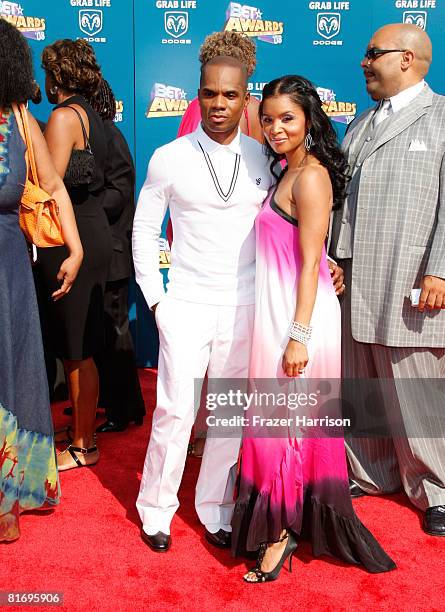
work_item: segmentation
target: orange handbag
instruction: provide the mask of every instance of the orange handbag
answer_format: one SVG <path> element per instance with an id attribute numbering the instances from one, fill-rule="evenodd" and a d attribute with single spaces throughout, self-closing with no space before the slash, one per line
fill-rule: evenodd
<path id="1" fill-rule="evenodd" d="M 36 167 L 26 107 L 21 103 L 18 107 L 13 108 L 19 128 L 23 128 L 22 136 L 27 146 L 27 150 L 25 155 L 27 166 L 27 177 L 22 196 L 19 212 L 19 221 L 21 229 L 27 241 L 39 247 L 51 247 L 60 246 L 64 244 L 58 206 L 55 200 L 44 190 L 40 187 Z"/>

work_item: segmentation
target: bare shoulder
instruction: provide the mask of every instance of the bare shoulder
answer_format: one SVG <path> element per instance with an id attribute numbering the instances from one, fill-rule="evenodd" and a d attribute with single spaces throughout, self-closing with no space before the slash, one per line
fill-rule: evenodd
<path id="1" fill-rule="evenodd" d="M 315 193 L 318 197 L 323 195 L 330 196 L 332 192 L 332 187 L 330 178 L 327 169 L 320 164 L 308 164 L 307 166 L 303 167 L 294 181 L 292 189 L 293 196 L 297 202 L 297 200 L 306 199 L 308 195 L 312 197 Z"/>
<path id="2" fill-rule="evenodd" d="M 301 184 L 307 184 L 322 183 L 326 181 L 330 181 L 328 170 L 324 166 L 320 164 L 310 164 L 303 166 L 296 179 Z"/>
<path id="3" fill-rule="evenodd" d="M 29 125 L 32 130 L 38 129 L 40 132 L 40 128 L 37 122 L 37 121 L 33 115 L 29 110 L 27 110 L 28 120 Z"/>
<path id="4" fill-rule="evenodd" d="M 39 141 L 40 144 L 45 142 L 44 139 L 42 130 L 36 118 L 32 115 L 30 111 L 27 111 L 28 117 L 28 122 L 30 130 L 33 143 Z"/>
<path id="5" fill-rule="evenodd" d="M 48 123 L 52 128 L 67 129 L 73 128 L 75 129 L 79 120 L 74 112 L 68 108 L 61 107 L 53 110 L 49 118 Z"/>

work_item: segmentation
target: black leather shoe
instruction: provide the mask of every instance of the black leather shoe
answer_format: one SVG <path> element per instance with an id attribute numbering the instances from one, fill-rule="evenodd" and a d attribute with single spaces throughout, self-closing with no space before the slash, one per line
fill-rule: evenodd
<path id="1" fill-rule="evenodd" d="M 108 420 L 101 425 L 96 428 L 96 432 L 99 433 L 116 432 L 120 432 L 124 431 L 128 428 L 128 424 L 123 423 L 118 423 Z"/>
<path id="2" fill-rule="evenodd" d="M 431 535 L 438 536 L 445 536 L 445 505 L 439 505 L 437 506 L 429 507 L 426 511 L 424 517 L 423 524 L 423 528 L 425 532 Z"/>
<path id="3" fill-rule="evenodd" d="M 229 548 L 231 543 L 231 533 L 224 531 L 226 530 L 220 529 L 217 533 L 212 533 L 205 528 L 205 537 L 208 542 L 215 546 L 219 548 Z"/>
<path id="4" fill-rule="evenodd" d="M 170 549 L 171 543 L 171 536 L 160 532 L 160 531 L 153 535 L 149 535 L 145 533 L 142 528 L 141 532 L 141 536 L 144 541 L 153 551 L 158 552 L 166 552 Z"/>
<path id="5" fill-rule="evenodd" d="M 360 488 L 358 484 L 353 481 L 353 480 L 349 479 L 349 487 L 351 498 L 358 498 L 367 495 L 367 494 L 364 490 Z"/>

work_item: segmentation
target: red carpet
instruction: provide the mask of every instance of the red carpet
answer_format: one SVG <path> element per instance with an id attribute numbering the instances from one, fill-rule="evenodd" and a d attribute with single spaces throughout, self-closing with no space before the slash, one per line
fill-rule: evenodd
<path id="1" fill-rule="evenodd" d="M 206 543 L 194 511 L 193 496 L 199 461 L 193 457 L 188 460 L 180 493 L 181 506 L 172 525 L 173 546 L 169 554 L 154 554 L 139 538 L 140 527 L 134 503 L 136 498 L 149 432 L 149 422 L 142 427 L 131 426 L 126 432 L 98 436 L 102 457 L 97 466 L 61 473 L 62 501 L 55 511 L 21 515 L 21 540 L 2 546 L 0 591 L 63 591 L 64 606 L 46 609 L 78 611 L 95 610 L 135 611 L 144 610 L 209 610 L 216 612 L 224 608 L 229 611 L 324 610 L 345 610 L 438 611 L 444 609 L 443 592 L 445 581 L 445 539 L 429 537 L 421 531 L 421 516 L 401 494 L 385 498 L 362 498 L 355 502 L 357 513 L 397 563 L 399 569 L 388 574 L 371 575 L 360 569 L 327 559 L 314 560 L 307 545 L 300 545 L 290 574 L 284 569 L 278 582 L 260 585 L 243 584 L 241 577 L 247 565 L 241 560 L 231 558 L 228 552 L 215 549 Z M 146 370 L 141 374 L 150 411 L 154 404 L 155 372 Z M 55 410 L 57 427 L 65 424 L 69 418 L 61 416 L 59 405 Z M 23 606 L 6 608 L 10 610 L 43 609 Z"/>

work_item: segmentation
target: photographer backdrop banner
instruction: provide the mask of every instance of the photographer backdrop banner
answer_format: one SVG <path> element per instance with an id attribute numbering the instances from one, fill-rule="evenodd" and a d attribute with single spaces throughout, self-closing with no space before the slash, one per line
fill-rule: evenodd
<path id="1" fill-rule="evenodd" d="M 199 48 L 208 33 L 224 30 L 237 31 L 253 38 L 257 47 L 257 68 L 249 83 L 250 93 L 260 99 L 263 85 L 275 77 L 290 73 L 303 75 L 314 83 L 340 138 L 353 118 L 372 103 L 366 92 L 360 63 L 371 33 L 386 23 L 407 22 L 426 29 L 433 42 L 434 60 L 427 81 L 436 92 L 444 93 L 442 70 L 445 54 L 441 24 L 445 23 L 445 0 L 352 0 L 348 1 L 264 0 L 249 4 L 224 0 L 60 0 L 51 3 L 40 0 L 25 0 L 19 3 L 0 0 L 0 16 L 17 25 L 27 38 L 33 50 L 36 69 L 36 79 L 44 91 L 44 76 L 40 66 L 40 57 L 44 46 L 62 38 L 87 38 L 94 47 L 105 77 L 111 84 L 117 99 L 116 122 L 126 137 L 135 159 L 138 192 L 145 178 L 148 161 L 155 148 L 175 138 L 182 116 L 191 100 L 196 97 L 199 81 Z M 131 315 L 139 366 L 155 366 L 157 358 L 157 334 L 153 319 L 138 289 L 133 286 Z M 160 267 L 167 273 L 170 253 L 164 237 L 160 239 Z M 31 109 L 39 119 L 46 121 L 51 109 L 45 98 L 42 104 Z"/>

